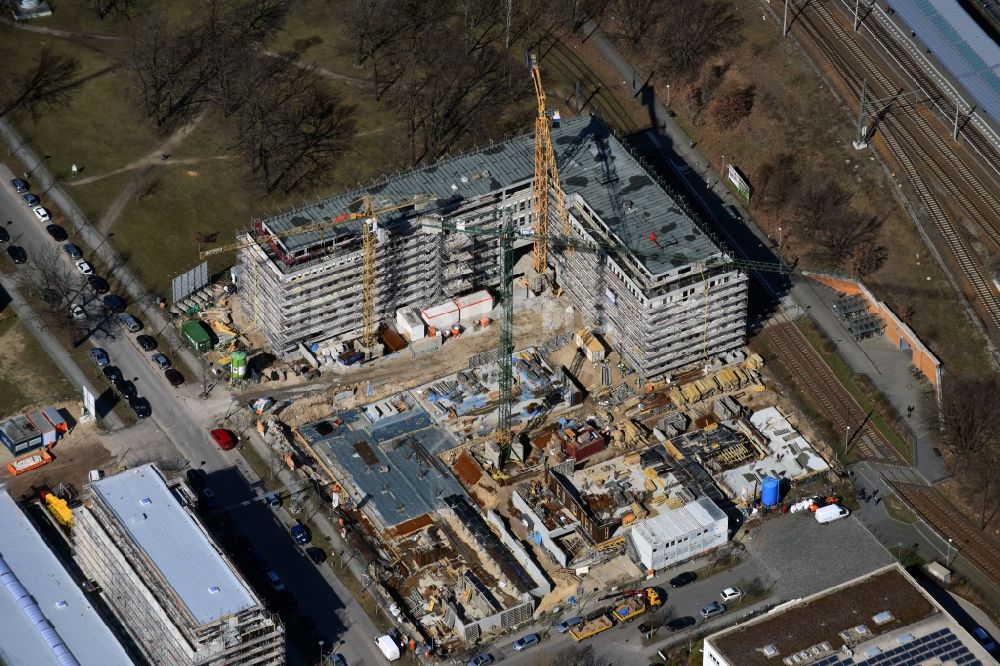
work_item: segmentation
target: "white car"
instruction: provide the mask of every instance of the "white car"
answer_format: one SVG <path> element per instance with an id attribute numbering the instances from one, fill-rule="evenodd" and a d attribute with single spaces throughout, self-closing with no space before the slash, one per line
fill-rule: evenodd
<path id="1" fill-rule="evenodd" d="M 739 588 L 733 587 L 728 587 L 723 590 L 720 595 L 723 601 L 728 602 L 738 599 L 742 596 L 742 592 Z"/>
<path id="2" fill-rule="evenodd" d="M 80 304 L 72 304 L 70 308 L 71 314 L 74 319 L 82 320 L 86 318 L 86 312 Z"/>
<path id="3" fill-rule="evenodd" d="M 90 275 L 94 273 L 92 266 L 85 260 L 81 259 L 76 261 L 75 260 L 75 265 L 78 270 L 84 275 Z"/>
<path id="4" fill-rule="evenodd" d="M 42 222 L 48 222 L 51 220 L 51 216 L 48 210 L 42 206 L 36 206 L 32 209 L 38 220 Z"/>

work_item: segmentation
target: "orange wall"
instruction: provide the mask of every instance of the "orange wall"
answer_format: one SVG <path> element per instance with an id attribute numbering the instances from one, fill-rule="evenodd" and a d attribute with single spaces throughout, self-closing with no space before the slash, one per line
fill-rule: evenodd
<path id="1" fill-rule="evenodd" d="M 867 300 L 869 311 L 882 319 L 885 325 L 885 335 L 897 348 L 901 348 L 900 341 L 905 341 L 911 353 L 913 365 L 939 390 L 940 372 L 940 363 L 936 358 L 915 335 L 885 304 L 877 300 L 869 290 L 857 281 L 818 274 L 808 274 L 809 277 L 827 285 L 848 296 L 861 295 Z"/>

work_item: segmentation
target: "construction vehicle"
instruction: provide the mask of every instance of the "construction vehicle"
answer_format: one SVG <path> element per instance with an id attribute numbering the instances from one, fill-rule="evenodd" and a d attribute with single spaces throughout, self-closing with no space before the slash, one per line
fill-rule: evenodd
<path id="1" fill-rule="evenodd" d="M 575 641 L 579 642 L 596 635 L 613 627 L 613 623 L 606 615 L 602 614 L 570 629 L 568 633 L 572 636 Z"/>
<path id="2" fill-rule="evenodd" d="M 662 605 L 663 599 L 659 591 L 651 587 L 640 589 L 631 589 L 604 596 L 600 600 L 615 599 L 623 600 L 616 604 L 612 613 L 614 619 L 621 623 L 626 623 L 646 612 L 650 608 L 655 609 Z"/>

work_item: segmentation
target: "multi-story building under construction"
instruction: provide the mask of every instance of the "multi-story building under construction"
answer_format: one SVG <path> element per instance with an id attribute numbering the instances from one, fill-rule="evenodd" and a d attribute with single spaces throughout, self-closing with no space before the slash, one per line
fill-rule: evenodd
<path id="1" fill-rule="evenodd" d="M 370 196 L 374 207 L 414 203 L 377 219 L 375 318 L 390 320 L 400 306 L 428 307 L 441 300 L 497 285 L 499 277 L 499 242 L 493 234 L 509 216 L 520 231 L 532 232 L 533 135 L 524 136 L 382 180 L 370 186 L 256 222 L 247 237 L 257 240 L 239 251 L 243 316 L 256 322 L 274 353 L 291 353 L 299 345 L 358 336 L 362 323 L 362 220 L 354 220 L 291 236 L 274 235 L 357 211 L 359 197 Z M 574 243 L 620 247 L 621 252 L 583 249 L 560 251 L 558 241 L 548 254 L 554 279 L 594 327 L 604 332 L 621 356 L 647 380 L 743 344 L 747 312 L 747 279 L 703 226 L 697 213 L 685 206 L 597 117 L 576 117 L 551 130 Z M 551 236 L 563 234 L 561 220 L 549 220 Z"/>
<path id="2" fill-rule="evenodd" d="M 103 598 L 150 664 L 193 665 L 276 665 L 285 663 L 285 641 L 283 627 L 261 602 L 187 507 L 183 506 L 156 467 L 148 464 L 96 481 L 87 487 L 83 506 L 74 511 L 75 526 L 73 536 L 77 561 L 84 573 L 101 587 Z"/>

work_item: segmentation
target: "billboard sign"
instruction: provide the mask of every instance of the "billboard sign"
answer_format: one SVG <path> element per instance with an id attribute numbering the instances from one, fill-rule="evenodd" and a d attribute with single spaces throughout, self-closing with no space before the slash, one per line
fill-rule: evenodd
<path id="1" fill-rule="evenodd" d="M 84 412 L 81 416 L 80 420 L 83 422 L 87 422 L 96 418 L 96 402 L 95 397 L 88 387 L 84 386 L 82 390 L 84 408 Z"/>
<path id="2" fill-rule="evenodd" d="M 208 284 L 208 265 L 206 260 L 192 269 L 184 273 L 173 278 L 172 283 L 172 300 L 175 304 Z"/>
<path id="3" fill-rule="evenodd" d="M 749 202 L 751 194 L 751 188 L 746 180 L 732 164 L 729 164 L 727 177 L 746 202 Z"/>

